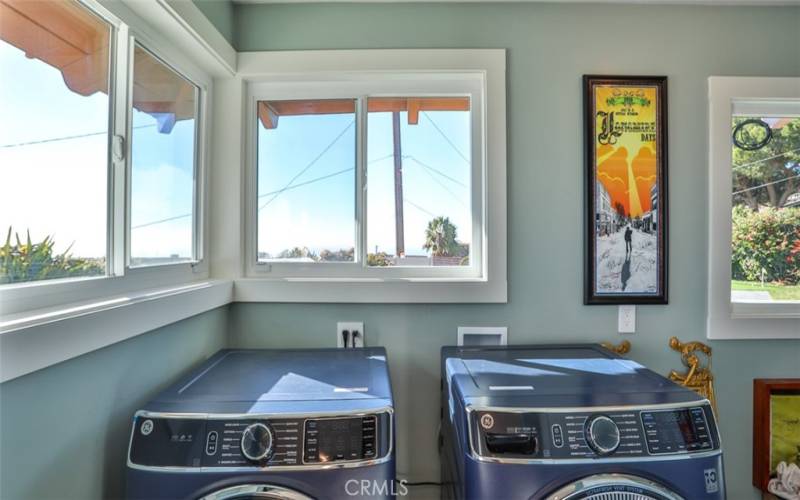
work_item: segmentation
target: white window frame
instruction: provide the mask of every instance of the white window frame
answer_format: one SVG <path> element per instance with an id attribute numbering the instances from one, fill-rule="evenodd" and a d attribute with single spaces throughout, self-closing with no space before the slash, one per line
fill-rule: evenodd
<path id="1" fill-rule="evenodd" d="M 244 111 L 245 154 L 243 220 L 243 278 L 236 280 L 235 300 L 251 301 L 316 302 L 506 302 L 506 195 L 505 50 L 355 50 L 351 51 L 307 51 L 272 53 L 240 53 L 239 69 L 244 85 Z M 472 165 L 471 187 L 473 236 L 470 267 L 409 267 L 369 268 L 362 257 L 354 263 L 283 263 L 275 260 L 262 263 L 257 262 L 257 214 L 256 101 L 263 100 L 427 96 L 433 95 L 470 96 Z M 366 108 L 360 99 L 357 106 L 357 134 L 356 197 L 357 224 L 356 256 L 366 256 L 366 201 L 363 194 L 366 153 Z"/>
<path id="2" fill-rule="evenodd" d="M 93 0 L 77 0 L 86 8 L 103 19 L 112 26 L 110 52 L 113 56 L 110 62 L 108 164 L 107 182 L 106 275 L 25 282 L 0 286 L 0 312 L 5 320 L 14 321 L 36 311 L 51 310 L 63 306 L 145 290 L 208 279 L 207 248 L 207 181 L 206 166 L 210 139 L 208 127 L 211 88 L 211 76 L 194 64 L 178 49 L 122 3 L 101 4 Z M 168 263 L 158 265 L 134 267 L 129 266 L 130 155 L 133 51 L 135 41 L 139 41 L 147 50 L 199 88 L 198 99 L 198 118 L 196 122 L 194 226 L 193 231 L 195 258 L 190 262 Z M 123 150 L 122 157 L 115 155 L 115 147 Z"/>
<path id="3" fill-rule="evenodd" d="M 800 304 L 787 302 L 779 303 L 732 303 L 731 298 L 731 245 L 732 223 L 731 219 L 732 201 L 731 195 L 732 171 L 731 123 L 734 116 L 734 102 L 739 110 L 747 108 L 748 112 L 771 114 L 776 110 L 770 101 L 781 100 L 796 101 L 800 106 L 800 78 L 782 77 L 709 77 L 709 230 L 707 317 L 707 336 L 712 339 L 777 338 L 800 338 Z"/>

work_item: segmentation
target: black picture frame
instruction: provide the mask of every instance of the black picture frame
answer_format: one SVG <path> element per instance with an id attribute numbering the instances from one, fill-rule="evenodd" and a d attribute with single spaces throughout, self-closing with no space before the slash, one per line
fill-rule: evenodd
<path id="1" fill-rule="evenodd" d="M 583 75 L 585 176 L 585 231 L 584 305 L 641 304 L 668 304 L 668 154 L 667 76 L 629 76 Z M 610 133 L 613 139 L 622 138 L 624 134 L 639 133 L 642 141 L 652 136 L 638 129 L 636 124 L 622 124 L 614 121 L 614 114 L 603 110 L 598 115 L 597 94 L 613 92 L 619 89 L 619 93 L 605 100 L 606 106 L 629 106 L 623 115 L 636 114 L 635 107 L 654 106 L 655 117 L 652 121 L 656 130 L 645 130 L 655 134 L 655 189 L 651 186 L 647 212 L 643 212 L 638 185 L 636 190 L 637 216 L 633 215 L 632 202 L 627 208 L 621 203 L 611 204 L 613 197 L 602 182 L 604 192 L 600 193 L 614 209 L 598 211 L 598 177 L 597 144 L 603 144 L 602 139 Z M 649 272 L 655 272 L 655 287 L 650 286 L 651 275 L 637 275 L 636 283 L 645 282 L 648 289 L 625 291 L 632 276 L 631 268 L 640 269 L 645 266 L 631 264 L 634 259 L 650 263 Z M 620 223 L 626 224 L 624 231 L 631 229 L 630 240 L 646 239 L 650 244 L 655 236 L 655 259 L 648 253 L 642 258 L 642 252 L 649 252 L 650 245 L 645 249 L 634 248 L 635 243 L 628 243 L 624 232 L 620 237 Z M 620 238 L 624 246 L 625 256 L 617 277 L 614 251 L 618 252 Z M 633 171 L 632 159 L 625 180 L 617 176 L 613 178 L 625 187 L 632 177 L 634 184 L 640 181 Z M 598 279 L 598 254 L 604 260 L 602 267 L 604 274 Z M 598 234 L 605 239 L 602 245 L 610 246 L 598 251 Z M 652 93 L 649 89 L 655 89 L 655 104 L 645 97 Z M 612 148 L 611 157 L 622 147 Z M 598 119 L 602 129 L 598 137 Z"/>

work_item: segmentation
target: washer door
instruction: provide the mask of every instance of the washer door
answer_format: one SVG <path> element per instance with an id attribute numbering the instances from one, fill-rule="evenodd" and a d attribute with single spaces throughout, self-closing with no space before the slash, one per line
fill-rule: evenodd
<path id="1" fill-rule="evenodd" d="M 634 476 L 619 474 L 601 474 L 587 477 L 566 486 L 549 496 L 547 500 L 684 500 L 681 496 L 654 482 Z"/>
<path id="2" fill-rule="evenodd" d="M 200 500 L 313 500 L 313 498 L 298 492 L 281 486 L 258 484 L 247 484 L 230 487 L 214 492 L 199 499 Z"/>

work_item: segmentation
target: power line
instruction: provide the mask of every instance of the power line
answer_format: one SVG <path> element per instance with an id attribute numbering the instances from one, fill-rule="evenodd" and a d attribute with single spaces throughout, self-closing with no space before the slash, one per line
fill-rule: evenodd
<path id="1" fill-rule="evenodd" d="M 733 165 L 731 169 L 735 169 L 744 168 L 750 166 L 770 160 L 778 158 L 796 152 L 800 152 L 800 148 L 797 149 L 786 151 L 773 156 L 747 163 L 738 165 Z"/>
<path id="2" fill-rule="evenodd" d="M 109 131 L 101 131 L 103 132 L 98 132 L 59 137 L 34 141 L 25 142 L 13 144 L 8 144 L 0 146 L 0 148 L 10 148 L 41 144 L 61 141 L 88 137 L 100 135 L 105 135 L 109 134 Z M 132 129 L 140 129 L 150 127 L 154 127 L 158 124 L 150 124 L 146 125 L 143 125 L 132 127 Z"/>
<path id="3" fill-rule="evenodd" d="M 424 208 L 419 205 L 408 199 L 408 197 L 404 197 L 404 201 L 412 206 L 434 218 L 437 217 L 436 215 Z"/>
<path id="4" fill-rule="evenodd" d="M 800 178 L 800 175 L 795 175 L 797 176 L 788 177 L 780 180 L 774 181 L 759 185 L 743 189 L 732 193 L 734 195 L 740 194 L 746 192 L 758 189 L 771 185 L 777 184 L 788 181 L 793 179 Z"/>
<path id="5" fill-rule="evenodd" d="M 469 164 L 471 162 L 450 139 L 439 127 L 433 119 L 429 116 L 427 112 L 423 111 L 422 113 L 431 123 L 434 127 L 439 133 L 454 150 L 465 162 Z"/>
<path id="6" fill-rule="evenodd" d="M 404 157 L 409 159 L 429 170 L 430 170 L 451 181 L 465 188 L 469 187 L 462 182 L 429 165 L 424 163 L 420 161 L 412 155 L 409 155 Z"/>
<path id="7" fill-rule="evenodd" d="M 467 206 L 460 198 L 441 181 L 434 176 L 429 170 L 427 166 L 423 165 L 425 173 L 430 176 L 432 180 L 441 186 L 447 193 L 451 195 L 455 201 L 466 208 Z"/>
<path id="8" fill-rule="evenodd" d="M 192 212 L 187 214 L 185 214 L 174 216 L 167 218 L 140 224 L 136 226 L 131 226 L 131 230 L 137 229 L 167 222 L 183 218 L 192 216 Z"/>
<path id="9" fill-rule="evenodd" d="M 294 181 L 307 171 L 323 157 L 344 135 L 354 124 L 356 120 L 353 120 L 308 164 L 299 172 L 282 188 L 263 204 L 258 208 L 258 212 L 262 210 L 279 196 L 280 194 L 293 185 Z"/>

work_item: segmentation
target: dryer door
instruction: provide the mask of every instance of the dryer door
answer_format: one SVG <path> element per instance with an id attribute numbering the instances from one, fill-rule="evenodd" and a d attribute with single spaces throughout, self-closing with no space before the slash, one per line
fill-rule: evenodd
<path id="1" fill-rule="evenodd" d="M 685 500 L 680 496 L 659 484 L 639 477 L 620 474 L 601 474 L 587 477 L 566 486 L 549 496 L 547 500 Z"/>
<path id="2" fill-rule="evenodd" d="M 199 499 L 200 500 L 313 500 L 313 498 L 293 490 L 280 486 L 260 484 L 247 484 L 230 487 L 214 492 Z"/>

